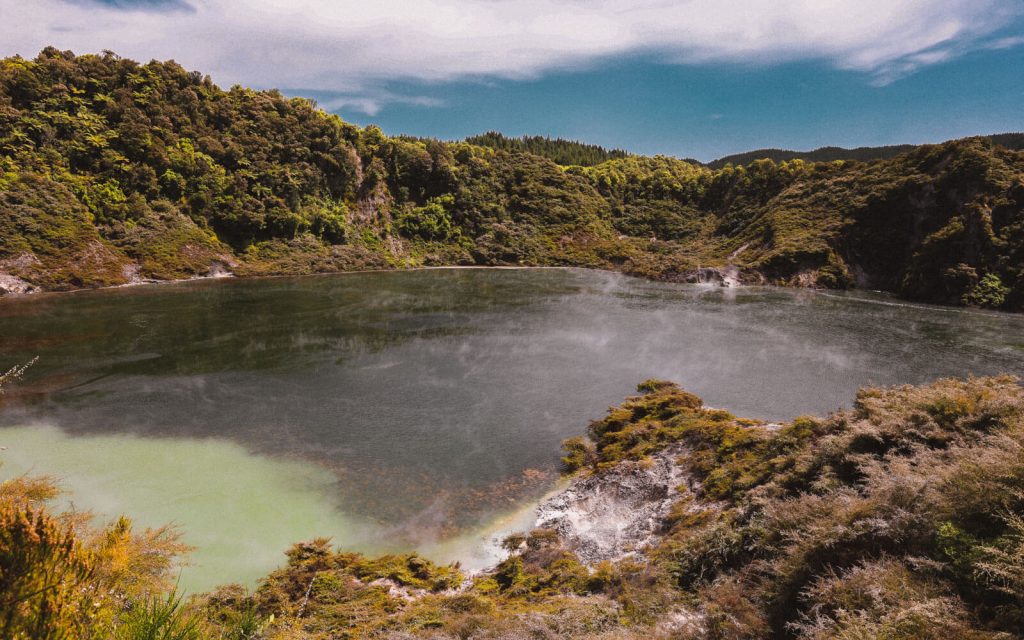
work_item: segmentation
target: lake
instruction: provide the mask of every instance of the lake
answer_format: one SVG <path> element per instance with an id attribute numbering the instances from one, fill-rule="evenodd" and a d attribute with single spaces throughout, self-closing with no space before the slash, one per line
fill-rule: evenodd
<path id="1" fill-rule="evenodd" d="M 528 525 L 530 502 L 556 485 L 560 440 L 578 434 L 648 377 L 672 379 L 708 403 L 748 417 L 777 420 L 849 406 L 858 387 L 871 384 L 918 383 L 945 376 L 1024 372 L 1024 316 L 905 303 L 882 294 L 819 292 L 770 288 L 723 288 L 650 282 L 610 273 L 570 269 L 448 269 L 288 278 L 208 280 L 0 300 L 0 369 L 39 357 L 22 382 L 9 390 L 0 418 L 0 478 L 28 472 L 54 474 L 69 491 L 64 504 L 109 518 L 123 511 L 147 527 L 175 521 L 198 549 L 181 581 L 190 590 L 232 581 L 251 582 L 281 562 L 288 544 L 318 535 L 331 536 L 339 546 L 373 553 L 418 548 L 440 560 L 459 559 L 472 568 L 492 561 L 494 551 L 482 542 L 511 527 Z"/>

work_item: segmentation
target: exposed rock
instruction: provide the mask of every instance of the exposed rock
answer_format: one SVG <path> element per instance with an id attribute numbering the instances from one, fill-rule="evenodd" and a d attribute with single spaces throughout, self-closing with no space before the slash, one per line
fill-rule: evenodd
<path id="1" fill-rule="evenodd" d="M 740 278 L 740 269 L 735 265 L 727 265 L 720 270 L 721 276 L 721 285 L 727 287 L 734 287 L 739 285 L 741 281 Z"/>
<path id="2" fill-rule="evenodd" d="M 816 270 L 806 270 L 797 273 L 792 280 L 793 284 L 802 288 L 817 288 L 818 284 L 819 272 Z"/>
<path id="3" fill-rule="evenodd" d="M 741 254 L 750 246 L 751 242 L 746 242 L 741 246 L 731 253 L 728 258 L 730 260 L 735 260 Z"/>
<path id="4" fill-rule="evenodd" d="M 379 578 L 367 583 L 368 585 L 386 588 L 389 596 L 409 602 L 417 600 L 429 594 L 426 590 L 414 588 L 402 585 L 393 580 L 385 578 Z"/>
<path id="5" fill-rule="evenodd" d="M 685 606 L 677 606 L 663 614 L 654 627 L 657 634 L 663 634 L 673 638 L 682 638 L 701 637 L 707 632 L 708 620 L 705 613 Z"/>
<path id="6" fill-rule="evenodd" d="M 40 292 L 42 288 L 32 284 L 27 278 L 34 279 L 41 269 L 41 263 L 33 253 L 25 252 L 0 260 L 0 296 Z"/>
<path id="7" fill-rule="evenodd" d="M 147 281 L 141 275 L 141 266 L 135 263 L 126 263 L 122 269 L 122 275 L 126 281 L 126 285 L 131 285 L 140 284 Z"/>
<path id="8" fill-rule="evenodd" d="M 33 269 L 41 267 L 41 262 L 35 255 L 29 252 L 23 252 L 0 261 L 0 267 L 6 271 L 15 273 L 24 271 L 29 269 Z"/>
<path id="9" fill-rule="evenodd" d="M 684 282 L 700 284 L 716 284 L 723 287 L 733 287 L 737 286 L 741 283 L 739 266 L 734 265 L 727 265 L 723 267 L 703 267 L 686 272 L 680 275 L 679 279 Z"/>
<path id="10" fill-rule="evenodd" d="M 695 487 L 694 480 L 676 460 L 686 451 L 678 445 L 659 452 L 642 462 L 623 462 L 608 471 L 582 476 L 573 480 L 565 490 L 538 505 L 537 527 L 556 530 L 567 547 L 575 552 L 584 563 L 592 564 L 605 560 L 616 560 L 633 555 L 655 541 L 665 518 L 672 506 L 680 498 L 680 491 L 692 491 Z"/>
<path id="11" fill-rule="evenodd" d="M 230 266 L 224 262 L 216 260 L 211 262 L 209 269 L 204 277 L 211 278 L 217 278 L 234 277 L 234 274 L 231 270 Z"/>
<path id="12" fill-rule="evenodd" d="M 30 283 L 18 277 L 0 272 L 0 296 L 16 294 L 25 294 L 37 292 L 39 289 Z"/>

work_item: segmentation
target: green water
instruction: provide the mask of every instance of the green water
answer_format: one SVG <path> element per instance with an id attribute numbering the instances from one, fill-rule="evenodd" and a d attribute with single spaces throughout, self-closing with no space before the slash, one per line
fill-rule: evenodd
<path id="1" fill-rule="evenodd" d="M 283 551 L 295 542 L 327 534 L 339 546 L 369 553 L 408 551 L 408 545 L 390 539 L 387 524 L 343 512 L 337 508 L 333 473 L 317 466 L 250 454 L 238 444 L 219 439 L 149 439 L 128 435 L 89 435 L 74 438 L 53 427 L 37 425 L 26 427 L 9 427 L 0 431 L 0 446 L 6 446 L 0 476 L 4 478 L 25 474 L 53 476 L 67 492 L 54 502 L 57 509 L 94 513 L 99 522 L 130 513 L 137 530 L 175 524 L 193 550 L 176 570 L 181 588 L 189 592 L 204 591 L 229 581 L 253 584 L 282 561 Z M 497 514 L 484 524 L 449 538 L 422 540 L 418 550 L 440 562 L 459 562 L 468 569 L 482 569 L 500 558 L 499 540 L 509 533 L 532 527 L 532 504 Z"/>
<path id="2" fill-rule="evenodd" d="M 123 511 L 148 525 L 177 521 L 198 550 L 184 576 L 195 589 L 219 582 L 249 580 L 276 565 L 288 543 L 315 535 L 332 536 L 339 545 L 367 551 L 423 547 L 438 557 L 480 562 L 480 546 L 499 515 L 515 512 L 555 483 L 559 440 L 583 433 L 588 423 L 650 376 L 676 380 L 714 406 L 759 418 L 781 419 L 848 406 L 860 385 L 924 382 L 942 376 L 1007 372 L 1024 375 L 1024 317 L 908 304 L 881 295 L 820 293 L 762 288 L 724 289 L 648 282 L 605 273 L 574 270 L 434 270 L 316 277 L 183 283 L 0 300 L 0 368 L 40 356 L 0 414 L 1 477 L 32 470 L 61 476 L 76 506 L 110 517 Z"/>
<path id="3" fill-rule="evenodd" d="M 181 568 L 181 587 L 191 590 L 208 589 L 225 580 L 252 583 L 282 559 L 281 552 L 293 542 L 330 532 L 339 543 L 374 551 L 374 523 L 344 514 L 333 506 L 333 474 L 321 468 L 297 462 L 250 455 L 242 446 L 225 440 L 172 438 L 155 440 L 128 435 L 90 435 L 72 438 L 53 426 L 10 427 L 0 432 L 0 446 L 5 446 L 2 472 L 5 476 L 25 474 L 53 475 L 70 492 L 57 502 L 64 508 L 92 512 L 103 518 L 129 513 L 139 528 L 156 527 L 169 523 L 183 525 L 184 540 L 195 547 L 187 565 Z"/>

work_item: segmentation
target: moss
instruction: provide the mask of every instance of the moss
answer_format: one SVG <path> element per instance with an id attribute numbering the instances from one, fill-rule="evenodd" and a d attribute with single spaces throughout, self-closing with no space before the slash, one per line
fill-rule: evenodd
<path id="1" fill-rule="evenodd" d="M 947 521 L 939 524 L 935 534 L 935 544 L 938 555 L 948 562 L 957 579 L 962 582 L 974 580 L 977 563 L 984 557 L 982 545 L 979 539 L 963 530 L 954 523 Z"/>

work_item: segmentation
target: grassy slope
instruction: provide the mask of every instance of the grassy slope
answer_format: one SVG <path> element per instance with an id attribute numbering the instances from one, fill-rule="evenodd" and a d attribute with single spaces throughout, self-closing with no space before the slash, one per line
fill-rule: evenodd
<path id="1" fill-rule="evenodd" d="M 52 290 L 121 283 L 132 278 L 174 278 L 205 274 L 214 265 L 225 265 L 240 275 L 458 264 L 570 265 L 614 269 L 654 278 L 688 279 L 696 268 L 736 263 L 746 281 L 834 287 L 868 286 L 927 301 L 1020 309 L 1024 303 L 1024 155 L 980 138 L 920 147 L 907 154 L 875 162 L 758 162 L 716 170 L 673 158 L 615 157 L 591 166 L 562 166 L 540 155 L 468 144 L 386 137 L 376 128 L 360 129 L 318 110 L 305 100 L 235 87 L 227 92 L 173 63 L 137 64 L 110 54 L 78 56 L 48 48 L 33 61 L 9 57 L 0 66 L 0 271 Z M 600 159 L 609 152 L 581 145 L 534 139 L 548 155 Z"/>

